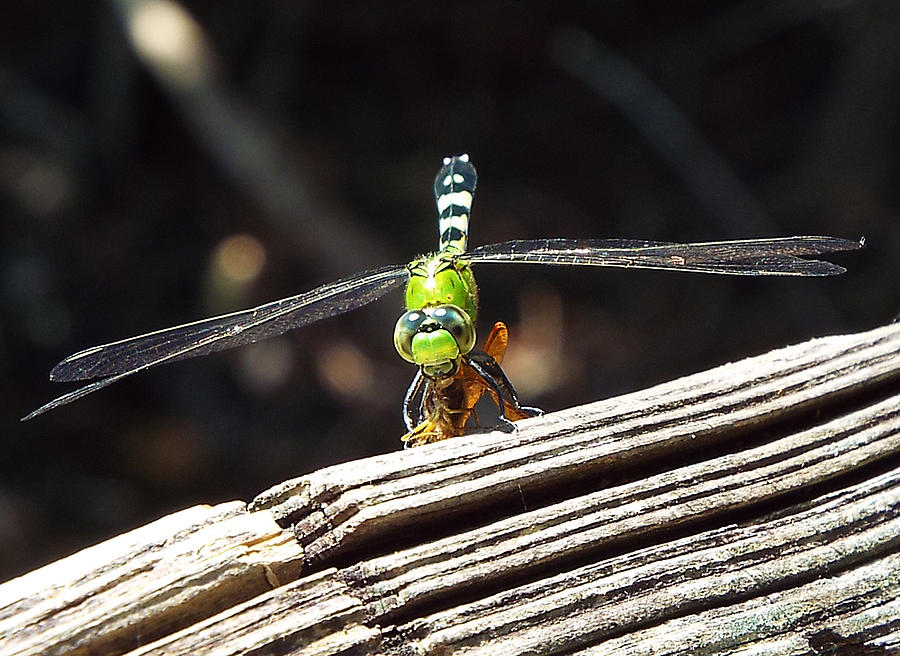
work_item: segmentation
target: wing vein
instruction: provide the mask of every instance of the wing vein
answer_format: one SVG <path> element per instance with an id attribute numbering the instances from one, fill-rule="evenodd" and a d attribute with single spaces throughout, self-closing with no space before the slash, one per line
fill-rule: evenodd
<path id="1" fill-rule="evenodd" d="M 845 272 L 844 268 L 830 262 L 802 257 L 858 249 L 863 246 L 863 241 L 854 241 L 822 236 L 805 236 L 780 238 L 688 243 L 677 243 L 625 240 L 586 240 L 564 239 L 518 240 L 477 247 L 459 257 L 469 262 L 511 262 L 562 265 L 658 269 L 732 275 L 771 275 L 816 276 L 836 275 Z"/>

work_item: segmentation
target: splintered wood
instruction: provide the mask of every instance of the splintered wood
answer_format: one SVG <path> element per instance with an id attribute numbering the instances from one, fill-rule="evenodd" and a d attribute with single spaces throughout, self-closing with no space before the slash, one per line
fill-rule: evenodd
<path id="1" fill-rule="evenodd" d="M 818 339 L 727 365 L 628 395 L 520 422 L 516 434 L 469 435 L 426 447 L 329 467 L 269 489 L 248 505 L 239 502 L 185 510 L 0 585 L 0 654 L 492 654 L 885 654 L 900 650 L 900 325 L 894 324 L 864 333 Z"/>

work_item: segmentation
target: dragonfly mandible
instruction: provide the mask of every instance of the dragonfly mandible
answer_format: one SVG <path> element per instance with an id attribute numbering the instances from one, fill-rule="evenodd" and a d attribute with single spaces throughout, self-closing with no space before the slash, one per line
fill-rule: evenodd
<path id="1" fill-rule="evenodd" d="M 476 402 L 486 390 L 498 405 L 500 427 L 510 431 L 513 421 L 541 413 L 537 408 L 523 406 L 499 364 L 506 347 L 506 327 L 498 337 L 494 332 L 483 350 L 475 348 L 478 295 L 471 265 L 478 263 L 521 263 L 654 269 L 732 275 L 828 276 L 843 273 L 846 269 L 826 261 L 804 257 L 857 249 L 864 243 L 826 236 L 807 236 L 692 243 L 676 243 L 630 240 L 556 239 L 515 240 L 467 249 L 469 219 L 477 181 L 477 172 L 466 154 L 444 159 L 433 186 L 439 217 L 439 249 L 408 263 L 365 271 L 293 296 L 248 309 L 189 323 L 86 349 L 65 358 L 50 371 L 50 380 L 60 382 L 96 380 L 51 401 L 24 417 L 24 421 L 93 393 L 126 377 L 152 367 L 260 341 L 369 304 L 405 283 L 406 311 L 395 326 L 394 343 L 399 355 L 418 367 L 402 406 L 407 431 L 405 445 L 418 445 L 462 434 Z"/>

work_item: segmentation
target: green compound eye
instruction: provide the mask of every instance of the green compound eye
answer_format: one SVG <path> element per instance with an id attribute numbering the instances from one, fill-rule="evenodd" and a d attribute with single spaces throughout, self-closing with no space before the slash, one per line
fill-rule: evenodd
<path id="1" fill-rule="evenodd" d="M 394 340 L 395 348 L 402 358 L 412 363 L 415 363 L 412 341 L 426 317 L 423 311 L 417 310 L 405 312 L 398 320 L 395 326 L 394 333 Z"/>
<path id="2" fill-rule="evenodd" d="M 452 335 L 462 354 L 468 353 L 474 346 L 476 338 L 475 328 L 472 320 L 464 310 L 454 305 L 443 305 L 435 308 L 429 313 L 430 317 L 439 323 L 441 327 Z"/>

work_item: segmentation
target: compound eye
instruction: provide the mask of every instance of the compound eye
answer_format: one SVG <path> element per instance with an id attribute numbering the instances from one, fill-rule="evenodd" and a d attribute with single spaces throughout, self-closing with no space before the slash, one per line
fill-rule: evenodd
<path id="1" fill-rule="evenodd" d="M 435 307 L 429 314 L 431 318 L 439 323 L 441 327 L 451 334 L 458 345 L 460 353 L 468 353 L 474 347 L 476 338 L 474 323 L 466 312 L 457 306 L 448 304 Z"/>
<path id="2" fill-rule="evenodd" d="M 423 321 L 427 318 L 424 312 L 417 310 L 413 310 L 405 313 L 399 318 L 395 326 L 394 335 L 394 341 L 395 347 L 402 358 L 410 362 L 415 362 L 412 346 L 412 341 Z"/>

